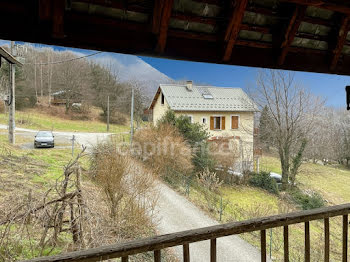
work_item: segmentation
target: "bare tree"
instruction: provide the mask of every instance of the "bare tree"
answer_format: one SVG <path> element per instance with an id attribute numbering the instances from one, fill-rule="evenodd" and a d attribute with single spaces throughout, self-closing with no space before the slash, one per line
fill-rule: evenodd
<path id="1" fill-rule="evenodd" d="M 282 186 L 285 190 L 288 186 L 291 169 L 295 172 L 295 168 L 292 163 L 293 156 L 299 154 L 302 142 L 313 127 L 318 112 L 324 103 L 321 99 L 313 95 L 299 84 L 295 81 L 293 73 L 283 71 L 267 70 L 263 70 L 258 72 L 257 81 L 257 87 L 255 97 L 255 102 L 262 108 L 266 105 L 273 121 L 273 126 L 270 131 L 273 138 L 273 146 L 277 148 L 280 159 L 282 171 Z"/>

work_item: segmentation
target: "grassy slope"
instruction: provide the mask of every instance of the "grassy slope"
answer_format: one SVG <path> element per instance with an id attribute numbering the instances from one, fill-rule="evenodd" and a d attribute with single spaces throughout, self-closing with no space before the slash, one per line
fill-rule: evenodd
<path id="1" fill-rule="evenodd" d="M 85 121 L 79 120 L 70 120 L 64 119 L 59 117 L 46 114 L 37 110 L 29 110 L 25 111 L 17 111 L 16 114 L 17 123 L 17 127 L 42 130 L 44 129 L 48 130 L 61 131 L 67 131 L 90 132 L 106 132 L 106 124 L 102 122 L 94 120 L 94 121 L 89 120 Z M 112 124 L 110 127 L 110 132 L 114 133 L 127 132 L 130 130 L 127 126 L 117 125 Z M 0 117 L 0 124 L 7 124 L 8 120 L 8 116 L 1 112 Z"/>
<path id="2" fill-rule="evenodd" d="M 295 206 L 281 195 L 280 197 L 270 194 L 265 191 L 255 188 L 244 186 L 235 186 L 233 187 L 224 187 L 221 191 L 225 207 L 222 218 L 223 222 L 244 220 L 252 218 L 290 212 L 297 210 Z M 302 165 L 298 177 L 298 181 L 302 187 L 312 189 L 321 193 L 330 204 L 338 204 L 349 201 L 350 195 L 348 191 L 350 179 L 350 171 L 342 168 L 338 168 L 308 163 Z M 303 261 L 304 235 L 304 228 L 303 224 L 290 226 L 290 261 Z M 323 253 L 323 225 L 322 221 L 314 221 L 310 223 L 311 229 L 311 246 L 314 251 L 311 256 L 313 261 L 317 261 L 322 260 Z M 272 232 L 271 245 L 272 257 L 277 261 L 283 261 L 283 228 L 277 228 L 267 231 L 268 254 L 270 251 L 270 235 Z M 332 218 L 330 221 L 332 227 L 330 239 L 332 244 L 331 249 L 331 261 L 337 261 L 340 259 L 341 249 L 341 218 Z M 281 173 L 280 163 L 277 157 L 265 156 L 261 160 L 261 170 Z M 195 188 L 191 188 L 189 196 L 190 200 L 194 202 L 208 212 L 205 198 Z M 248 233 L 240 236 L 258 248 L 260 247 L 260 237 L 259 232 Z M 219 220 L 219 214 L 211 212 L 210 215 Z"/>
<path id="3" fill-rule="evenodd" d="M 47 190 L 49 185 L 54 185 L 56 179 L 62 175 L 63 171 L 63 167 L 71 158 L 71 151 L 68 149 L 61 149 L 49 150 L 45 149 L 41 150 L 23 150 L 16 146 L 12 146 L 7 143 L 7 135 L 0 135 L 0 162 L 2 163 L 0 167 L 0 201 L 13 195 L 20 196 L 26 195 L 31 189 L 33 193 L 41 193 Z M 19 259 L 29 258 L 40 255 L 37 250 L 33 250 L 33 254 L 28 241 L 23 241 L 21 247 L 15 246 L 20 249 L 21 256 L 17 258 Z M 51 255 L 60 253 L 62 251 L 58 246 L 50 253 Z M 46 251 L 42 252 L 45 256 Z"/>
<path id="4" fill-rule="evenodd" d="M 318 192 L 328 201 L 328 205 L 335 205 L 350 202 L 350 170 L 340 166 L 324 166 L 319 164 L 309 163 L 303 163 L 300 168 L 297 178 L 297 182 L 301 188 L 314 190 Z M 331 228 L 331 261 L 339 261 L 341 252 L 341 235 L 342 230 L 341 217 L 330 218 Z M 311 227 L 311 236 L 312 246 L 322 252 L 323 248 L 323 225 L 322 221 L 314 221 L 310 223 Z M 281 166 L 278 158 L 270 156 L 264 156 L 261 160 L 261 170 L 270 171 L 281 173 Z M 298 239 L 302 243 L 304 234 L 301 225 L 293 226 L 291 232 L 293 238 Z M 321 257 L 317 257 L 317 254 L 314 254 L 313 261 L 321 260 Z M 300 256 L 297 253 L 296 256 Z"/>
<path id="5" fill-rule="evenodd" d="M 301 187 L 315 190 L 322 194 L 325 199 L 331 204 L 339 204 L 346 203 L 350 202 L 350 170 L 340 166 L 324 166 L 319 164 L 309 163 L 305 163 L 301 165 L 299 173 L 297 177 L 297 182 L 300 183 Z M 269 156 L 264 156 L 261 161 L 261 169 L 263 170 L 276 172 L 281 173 L 280 163 L 277 158 Z"/>

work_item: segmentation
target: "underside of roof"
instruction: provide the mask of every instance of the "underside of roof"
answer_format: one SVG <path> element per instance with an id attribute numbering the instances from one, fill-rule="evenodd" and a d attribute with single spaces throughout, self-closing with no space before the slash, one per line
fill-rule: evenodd
<path id="1" fill-rule="evenodd" d="M 222 111 L 231 112 L 254 112 L 258 111 L 257 107 L 255 104 L 241 88 L 226 88 L 206 86 L 192 86 L 190 90 L 184 85 L 175 85 L 170 84 L 166 85 L 160 85 L 160 86 L 151 104 L 150 109 L 152 109 L 156 101 L 162 92 L 171 110 L 176 111 L 211 111 L 224 112 Z"/>
<path id="2" fill-rule="evenodd" d="M 8 52 L 2 47 L 0 47 L 0 58 L 4 58 L 7 62 L 11 64 L 15 64 L 20 66 L 23 64 L 20 62 Z"/>
<path id="3" fill-rule="evenodd" d="M 3 0 L 0 3 L 0 23 L 7 25 L 1 28 L 0 38 L 101 50 L 195 61 L 284 69 L 341 74 L 350 75 L 350 2 L 345 0 L 169 0 Z"/>

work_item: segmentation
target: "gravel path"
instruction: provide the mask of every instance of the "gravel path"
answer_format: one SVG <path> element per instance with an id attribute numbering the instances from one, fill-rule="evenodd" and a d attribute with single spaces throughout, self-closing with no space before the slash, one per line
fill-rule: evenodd
<path id="1" fill-rule="evenodd" d="M 97 141 L 102 141 L 106 139 L 112 133 L 96 133 L 76 132 L 54 131 L 53 133 L 55 137 L 55 141 L 58 143 L 65 144 L 71 144 L 71 140 L 74 134 L 76 141 L 76 143 L 89 147 L 97 144 L 99 142 Z M 34 140 L 35 134 L 39 131 L 37 130 L 28 129 L 22 128 L 17 128 L 16 126 L 15 133 L 17 134 L 26 137 L 34 142 Z M 33 147 L 33 143 L 27 143 L 23 145 L 23 148 L 28 149 L 32 149 Z M 0 124 L 0 129 L 4 130 L 5 131 L 8 127 L 9 126 L 5 125 Z"/>
<path id="2" fill-rule="evenodd" d="M 219 223 L 209 217 L 185 198 L 174 191 L 164 184 L 159 181 L 159 187 L 160 193 L 158 203 L 156 210 L 158 223 L 159 234 L 164 234 L 214 225 Z M 217 239 L 217 254 L 219 262 L 228 262 L 232 261 L 239 262 L 249 262 L 260 261 L 260 251 L 248 243 L 237 236 L 230 236 Z M 190 244 L 190 256 L 191 262 L 203 262 L 210 261 L 210 243 L 209 240 Z M 175 247 L 174 250 L 176 255 L 182 260 L 182 247 Z"/>
<path id="3" fill-rule="evenodd" d="M 218 224 L 217 222 L 209 217 L 185 198 L 174 191 L 164 184 L 160 182 L 158 188 L 160 192 L 159 199 L 156 210 L 156 219 L 158 223 L 158 233 L 163 234 L 172 233 L 180 231 L 210 226 Z M 260 261 L 260 252 L 254 247 L 237 236 L 230 236 L 217 239 L 217 249 L 218 261 L 223 262 L 228 262 L 232 261 L 239 262 L 249 262 Z M 95 145 L 99 141 L 105 140 L 110 134 L 108 133 L 93 133 L 71 132 L 53 132 L 55 136 L 56 141 L 71 143 L 72 136 L 74 135 L 78 144 L 89 146 Z M 190 252 L 191 262 L 203 262 L 210 261 L 210 244 L 209 240 L 190 244 Z M 25 136 L 33 140 L 37 130 L 26 129 L 22 128 L 16 128 L 17 135 Z M 182 246 L 174 248 L 176 254 L 182 261 Z M 23 145 L 27 148 L 32 148 L 32 143 Z M 0 125 L 0 129 L 7 129 L 7 125 Z"/>

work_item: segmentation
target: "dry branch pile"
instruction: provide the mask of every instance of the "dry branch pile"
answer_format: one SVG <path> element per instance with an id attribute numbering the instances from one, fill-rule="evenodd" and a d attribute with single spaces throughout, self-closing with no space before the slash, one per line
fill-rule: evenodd
<path id="1" fill-rule="evenodd" d="M 154 187 L 154 175 L 141 166 L 131 163 L 131 157 L 123 156 L 111 151 L 112 145 L 103 148 L 104 153 L 95 155 L 95 159 L 92 163 L 96 172 L 92 178 L 81 170 L 80 159 L 87 155 L 84 149 L 65 166 L 62 176 L 50 187 L 46 191 L 28 186 L 22 194 L 10 194 L 0 202 L 0 261 L 12 261 L 40 256 L 47 255 L 88 248 L 124 241 L 154 234 L 154 226 L 152 222 L 152 215 L 158 195 Z M 143 261 L 147 256 L 143 257 L 138 261 Z M 123 169 L 119 166 L 124 163 Z"/>

